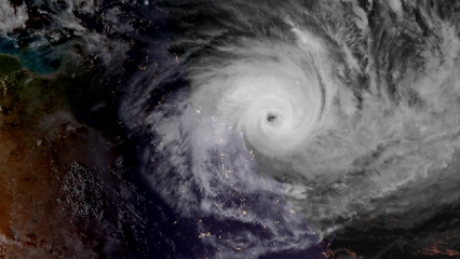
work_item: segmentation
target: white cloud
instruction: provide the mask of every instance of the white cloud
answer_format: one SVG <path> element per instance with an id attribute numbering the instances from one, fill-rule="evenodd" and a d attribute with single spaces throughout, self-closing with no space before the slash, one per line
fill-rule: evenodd
<path id="1" fill-rule="evenodd" d="M 0 35 L 5 34 L 17 28 L 23 28 L 28 17 L 26 10 L 26 6 L 22 5 L 15 8 L 7 1 L 0 1 Z"/>

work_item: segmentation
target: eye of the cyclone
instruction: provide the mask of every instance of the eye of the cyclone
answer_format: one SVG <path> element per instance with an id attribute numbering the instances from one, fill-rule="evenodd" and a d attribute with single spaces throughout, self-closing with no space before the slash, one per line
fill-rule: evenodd
<path id="1" fill-rule="evenodd" d="M 292 45 L 275 45 L 265 46 L 257 45 L 258 48 L 252 46 L 242 49 L 233 49 L 234 58 L 218 63 L 213 63 L 215 67 L 204 70 L 193 70 L 193 82 L 197 87 L 191 99 L 192 104 L 198 109 L 213 114 L 221 121 L 232 126 L 233 130 L 240 131 L 246 142 L 254 149 L 266 156 L 275 157 L 282 157 L 295 153 L 313 139 L 321 126 L 324 118 L 325 94 L 329 92 L 323 89 L 324 85 L 319 79 L 318 69 L 313 61 L 312 56 L 308 49 Z"/>
<path id="2" fill-rule="evenodd" d="M 266 121 L 268 126 L 275 127 L 281 126 L 279 125 L 283 123 L 283 116 L 280 114 L 273 112 L 269 112 L 266 116 Z"/>
<path id="3" fill-rule="evenodd" d="M 267 121 L 271 123 L 275 122 L 277 118 L 278 117 L 274 114 L 270 113 L 267 115 Z"/>

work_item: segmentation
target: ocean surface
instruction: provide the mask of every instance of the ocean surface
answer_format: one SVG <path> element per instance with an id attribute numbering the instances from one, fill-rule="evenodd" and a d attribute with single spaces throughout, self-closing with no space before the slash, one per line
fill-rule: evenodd
<path id="1" fill-rule="evenodd" d="M 52 73 L 58 70 L 61 62 L 61 57 L 53 57 L 52 59 L 48 56 L 54 52 L 48 48 L 43 47 L 41 48 L 21 48 L 14 42 L 16 41 L 6 38 L 0 38 L 0 53 L 10 55 L 18 58 L 22 66 L 30 71 L 35 73 L 44 75 Z"/>

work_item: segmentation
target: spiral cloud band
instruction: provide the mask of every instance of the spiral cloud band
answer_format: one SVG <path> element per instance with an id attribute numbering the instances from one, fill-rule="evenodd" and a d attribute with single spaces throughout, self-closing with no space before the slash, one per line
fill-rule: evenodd
<path id="1" fill-rule="evenodd" d="M 198 86 L 191 99 L 192 104 L 196 109 L 209 114 L 215 114 L 219 119 L 242 132 L 249 148 L 268 156 L 284 156 L 290 153 L 295 152 L 311 138 L 322 124 L 325 119 L 333 90 L 330 84 L 325 84 L 317 67 L 319 50 L 304 42 L 300 41 L 298 45 L 285 44 L 248 44 L 243 48 L 237 48 L 224 50 L 235 55 L 230 61 L 204 71 L 199 69 L 192 71 L 193 82 Z"/>

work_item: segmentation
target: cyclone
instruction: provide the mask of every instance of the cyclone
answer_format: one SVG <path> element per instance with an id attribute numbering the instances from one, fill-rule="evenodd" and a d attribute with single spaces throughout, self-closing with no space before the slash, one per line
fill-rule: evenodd
<path id="1" fill-rule="evenodd" d="M 223 49 L 222 52 L 234 55 L 226 62 L 218 64 L 211 63 L 214 67 L 193 69 L 190 75 L 196 88 L 191 98 L 191 103 L 194 108 L 200 111 L 217 116 L 220 120 L 242 133 L 248 148 L 269 157 L 282 157 L 291 154 L 304 147 L 312 137 L 320 132 L 327 118 L 335 86 L 329 81 L 322 78 L 329 72 L 323 66 L 319 66 L 319 62 L 324 62 L 324 50 L 318 46 L 319 40 L 308 34 L 310 42 L 298 40 L 297 44 L 251 42 L 233 48 Z M 308 35 L 293 29 L 299 37 Z"/>
<path id="2" fill-rule="evenodd" d="M 132 129 L 144 133 L 150 141 L 146 144 L 142 168 L 147 181 L 176 212 L 187 218 L 211 218 L 221 224 L 251 224 L 251 229 L 234 227 L 222 237 L 213 234 L 213 225 L 196 224 L 203 243 L 217 249 L 212 258 L 244 258 L 293 249 L 298 251 L 313 247 L 326 237 L 347 229 L 411 229 L 431 218 L 444 206 L 452 205 L 459 198 L 457 168 L 459 144 L 458 133 L 458 55 L 460 51 L 457 26 L 430 12 L 430 8 L 407 3 L 413 12 L 403 14 L 398 5 L 382 3 L 366 5 L 358 1 L 320 1 L 311 5 L 303 2 L 250 4 L 237 1 L 233 4 L 215 3 L 209 19 L 195 27 L 186 22 L 177 24 L 174 41 L 169 49 L 174 55 L 164 63 L 160 74 L 153 65 L 131 83 L 132 94 L 126 100 L 123 116 Z M 200 4 L 193 13 L 170 6 L 173 17 L 189 17 L 193 22 L 196 13 L 207 13 L 208 2 Z M 432 28 L 418 20 L 420 13 Z M 241 249 L 241 254 L 234 255 L 234 247 Z M 267 243 L 278 244 L 273 248 L 264 247 Z M 174 83 L 187 86 L 174 88 Z M 410 19 L 402 15 L 414 15 Z"/>

